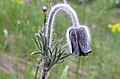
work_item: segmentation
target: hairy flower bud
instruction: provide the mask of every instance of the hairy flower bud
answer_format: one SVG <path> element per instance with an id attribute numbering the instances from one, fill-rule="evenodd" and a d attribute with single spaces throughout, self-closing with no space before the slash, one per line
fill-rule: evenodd
<path id="1" fill-rule="evenodd" d="M 68 32 L 68 39 L 70 43 L 71 52 L 74 53 L 75 57 L 82 56 L 87 56 L 88 54 L 88 53 L 92 52 L 92 50 L 91 46 L 89 33 L 87 28 L 83 27 L 79 26 L 81 27 L 74 28 L 74 27 L 69 29 Z"/>
<path id="2" fill-rule="evenodd" d="M 47 7 L 45 6 L 43 6 L 42 9 L 43 12 L 47 12 Z"/>

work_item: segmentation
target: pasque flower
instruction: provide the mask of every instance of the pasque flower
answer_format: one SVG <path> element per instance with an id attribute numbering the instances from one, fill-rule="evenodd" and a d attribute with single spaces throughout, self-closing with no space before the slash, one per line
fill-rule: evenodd
<path id="1" fill-rule="evenodd" d="M 69 15 L 70 15 L 72 22 L 73 26 L 69 28 L 68 28 L 66 36 L 67 36 L 67 40 L 70 50 L 71 53 L 74 53 L 75 57 L 82 56 L 87 56 L 89 52 L 90 53 L 92 51 L 90 39 L 90 34 L 88 29 L 87 26 L 81 25 L 80 26 L 79 21 L 76 13 L 70 5 L 64 4 L 58 4 L 54 6 L 51 10 L 49 14 L 47 24 L 46 35 L 48 38 L 49 42 L 49 46 L 51 46 L 52 42 L 51 44 L 52 40 L 52 34 L 53 30 L 54 18 L 58 11 L 62 10 L 64 11 Z"/>
<path id="2" fill-rule="evenodd" d="M 68 28 L 67 34 L 67 38 L 69 42 L 69 45 L 71 49 L 71 52 L 74 53 L 75 57 L 82 56 L 87 56 L 89 52 L 90 53 L 92 50 L 90 40 L 90 38 L 88 28 L 87 28 L 84 26 L 81 26 L 77 27 L 73 27 L 69 29 Z"/>
<path id="3" fill-rule="evenodd" d="M 71 53 L 74 53 L 75 57 L 82 56 L 87 56 L 92 50 L 90 40 L 90 34 L 88 28 L 86 26 L 82 25 L 79 24 L 79 21 L 76 13 L 70 5 L 64 4 L 58 4 L 54 6 L 53 6 L 49 13 L 48 14 L 47 22 L 45 21 L 46 28 L 45 33 L 42 33 L 42 31 L 40 31 L 37 33 L 36 34 L 37 40 L 35 39 L 33 39 L 35 42 L 39 50 L 39 51 L 34 52 L 31 54 L 39 54 L 39 59 L 41 63 L 42 61 L 41 65 L 43 69 L 42 74 L 42 79 L 45 79 L 49 70 L 54 66 L 52 65 L 56 65 L 55 64 L 63 62 L 64 59 L 70 55 L 71 55 Z M 70 49 L 71 50 L 66 52 L 72 52 L 70 53 L 65 53 L 66 51 L 67 50 L 63 47 L 65 46 L 58 45 L 60 44 L 60 40 L 58 41 L 59 40 L 54 41 L 52 38 L 54 22 L 56 14 L 60 11 L 61 10 L 62 10 L 66 12 L 70 17 L 72 21 L 72 27 L 68 28 L 66 35 L 67 37 L 67 45 L 68 45 Z M 48 9 L 44 7 L 42 8 L 43 12 L 46 12 L 47 10 Z"/>

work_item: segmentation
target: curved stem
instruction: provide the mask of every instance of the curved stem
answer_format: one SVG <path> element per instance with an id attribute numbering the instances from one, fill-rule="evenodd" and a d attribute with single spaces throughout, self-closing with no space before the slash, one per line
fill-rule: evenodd
<path id="1" fill-rule="evenodd" d="M 48 38 L 49 42 L 49 47 L 51 47 L 52 38 L 52 34 L 53 30 L 54 19 L 58 11 L 62 10 L 66 12 L 68 15 L 69 13 L 70 18 L 71 16 L 73 26 L 76 27 L 80 26 L 79 25 L 79 21 L 76 13 L 73 9 L 73 8 L 66 4 L 58 4 L 54 6 L 51 10 L 48 17 L 46 31 L 46 37 Z"/>

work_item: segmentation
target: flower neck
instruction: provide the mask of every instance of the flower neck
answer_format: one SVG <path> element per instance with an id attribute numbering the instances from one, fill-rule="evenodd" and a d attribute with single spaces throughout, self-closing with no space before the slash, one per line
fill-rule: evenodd
<path id="1" fill-rule="evenodd" d="M 79 21 L 76 13 L 73 9 L 73 8 L 66 4 L 58 4 L 54 6 L 49 13 L 47 23 L 46 27 L 47 25 L 46 30 L 46 37 L 48 38 L 49 42 L 49 47 L 51 47 L 52 39 L 52 35 L 53 29 L 54 19 L 58 11 L 63 10 L 64 11 L 71 17 L 72 23 L 74 27 L 78 27 L 79 25 Z"/>

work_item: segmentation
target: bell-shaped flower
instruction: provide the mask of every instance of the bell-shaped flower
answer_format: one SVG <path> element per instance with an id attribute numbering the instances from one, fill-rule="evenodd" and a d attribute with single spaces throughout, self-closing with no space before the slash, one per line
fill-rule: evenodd
<path id="1" fill-rule="evenodd" d="M 84 26 L 80 25 L 79 27 L 72 27 L 68 29 L 67 34 L 67 39 L 71 52 L 74 53 L 75 57 L 82 56 L 87 56 L 88 54 L 88 53 L 92 52 L 91 44 L 90 39 L 90 34 L 88 28 Z"/>

